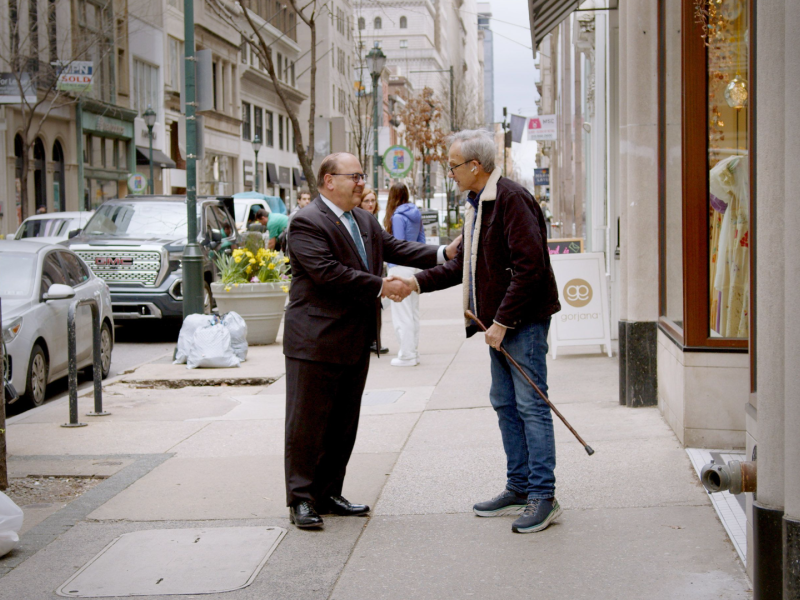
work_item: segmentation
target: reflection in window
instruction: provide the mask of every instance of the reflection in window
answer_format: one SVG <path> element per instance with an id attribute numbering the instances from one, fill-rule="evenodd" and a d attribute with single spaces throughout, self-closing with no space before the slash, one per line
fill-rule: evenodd
<path id="1" fill-rule="evenodd" d="M 749 200 L 748 111 L 749 0 L 739 0 L 725 3 L 722 8 L 709 15 L 706 42 L 708 49 L 708 128 L 710 269 L 710 335 L 714 337 L 747 338 L 749 321 Z"/>

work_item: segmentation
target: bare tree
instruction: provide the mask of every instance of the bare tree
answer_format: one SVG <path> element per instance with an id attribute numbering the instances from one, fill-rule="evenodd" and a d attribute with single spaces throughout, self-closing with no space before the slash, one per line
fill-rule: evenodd
<path id="1" fill-rule="evenodd" d="M 356 63 L 353 67 L 359 72 L 359 78 L 355 83 L 351 93 L 347 99 L 347 108 L 346 113 L 351 132 L 351 152 L 357 156 L 362 166 L 366 170 L 373 143 L 373 132 L 372 123 L 374 107 L 372 95 L 367 93 L 363 80 L 365 73 L 369 76 L 363 52 L 364 46 L 361 30 L 357 28 L 358 34 L 353 36 Z"/>
<path id="2" fill-rule="evenodd" d="M 427 168 L 427 177 L 430 177 L 431 164 L 439 164 L 443 161 L 447 161 L 446 139 L 449 133 L 449 126 L 446 127 L 444 117 L 445 113 L 443 103 L 436 98 L 434 92 L 431 88 L 425 87 L 420 94 L 411 97 L 400 112 L 399 116 L 400 120 L 405 126 L 405 138 L 415 155 L 415 162 L 419 162 L 423 169 Z M 423 185 L 423 191 L 426 199 L 429 203 L 429 185 Z"/>
<path id="3" fill-rule="evenodd" d="M 483 105 L 479 94 L 476 88 L 470 86 L 464 74 L 457 71 L 454 77 L 453 96 L 453 130 L 458 131 L 468 129 L 477 129 L 483 125 Z M 446 86 L 443 86 L 442 92 L 443 102 L 446 107 L 450 107 L 450 90 L 448 81 Z"/>
<path id="4" fill-rule="evenodd" d="M 0 64 L 7 65 L 16 83 L 20 96 L 19 109 L 22 115 L 19 133 L 22 140 L 20 183 L 20 203 L 21 221 L 28 217 L 28 178 L 31 151 L 46 121 L 54 110 L 76 103 L 85 97 L 98 94 L 102 97 L 110 93 L 112 86 L 104 66 L 115 47 L 115 31 L 113 15 L 113 0 L 106 0 L 98 14 L 94 29 L 81 28 L 76 18 L 73 32 L 66 37 L 59 50 L 56 23 L 57 6 L 68 0 L 47 2 L 46 21 L 47 49 L 41 44 L 36 0 L 30 0 L 27 31 L 22 30 L 19 12 L 19 0 L 10 0 L 8 17 L 9 36 L 0 42 Z M 70 71 L 75 62 L 93 61 L 93 91 L 63 91 L 59 85 L 59 73 Z M 41 60 L 45 53 L 50 58 L 49 62 Z M 67 43 L 71 38 L 71 48 Z"/>
<path id="5" fill-rule="evenodd" d="M 308 129 L 308 144 L 304 143 L 297 112 L 288 99 L 283 84 L 280 80 L 273 59 L 272 46 L 275 42 L 266 42 L 263 31 L 263 25 L 258 22 L 258 13 L 251 9 L 249 0 L 205 0 L 214 12 L 228 25 L 237 31 L 266 68 L 274 87 L 292 124 L 296 151 L 308 185 L 309 189 L 316 189 L 316 178 L 313 168 L 316 98 L 317 42 L 316 21 L 320 16 L 323 8 L 327 8 L 327 3 L 316 0 L 311 0 L 299 7 L 297 0 L 288 0 L 293 11 L 311 31 L 310 58 L 311 62 L 310 75 Z"/>

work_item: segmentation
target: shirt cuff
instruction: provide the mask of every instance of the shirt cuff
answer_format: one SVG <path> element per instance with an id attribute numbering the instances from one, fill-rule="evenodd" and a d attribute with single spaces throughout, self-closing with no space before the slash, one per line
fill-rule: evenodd
<path id="1" fill-rule="evenodd" d="M 501 323 L 496 320 L 493 320 L 493 323 L 506 329 L 513 329 L 513 327 L 508 326 Z"/>
<path id="2" fill-rule="evenodd" d="M 448 259 L 447 258 L 445 252 L 446 247 L 445 245 L 441 245 L 438 250 L 437 257 L 437 264 L 441 265 L 442 264 L 446 263 Z"/>

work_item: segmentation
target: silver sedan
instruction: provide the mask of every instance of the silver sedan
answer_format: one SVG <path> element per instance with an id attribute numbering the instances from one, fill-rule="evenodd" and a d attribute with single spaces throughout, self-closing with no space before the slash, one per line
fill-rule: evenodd
<path id="1" fill-rule="evenodd" d="M 68 374 L 68 339 L 67 320 L 68 310 L 74 299 L 95 298 L 98 302 L 101 320 L 101 361 L 103 378 L 107 376 L 110 369 L 114 327 L 110 293 L 104 281 L 94 275 L 84 262 L 73 252 L 61 246 L 24 241 L 0 240 L 0 298 L 2 302 L 2 339 L 8 359 L 5 366 L 7 377 L 22 398 L 37 406 L 44 401 L 47 384 Z M 85 304 L 76 310 L 77 365 L 79 369 L 92 365 L 92 336 L 91 307 Z"/>

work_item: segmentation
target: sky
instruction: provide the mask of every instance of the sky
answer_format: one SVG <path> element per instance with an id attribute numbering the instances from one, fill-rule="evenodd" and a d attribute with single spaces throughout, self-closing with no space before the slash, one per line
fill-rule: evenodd
<path id="1" fill-rule="evenodd" d="M 532 54 L 527 0 L 490 0 L 493 18 L 490 25 L 494 35 L 494 91 L 495 121 L 502 122 L 502 110 L 504 106 L 508 108 L 508 113 L 534 117 L 538 113 L 535 102 L 538 97 L 535 85 L 538 75 Z M 520 165 L 526 178 L 531 177 L 535 161 L 536 146 L 534 142 L 521 144 L 513 144 L 512 150 L 515 163 Z"/>

